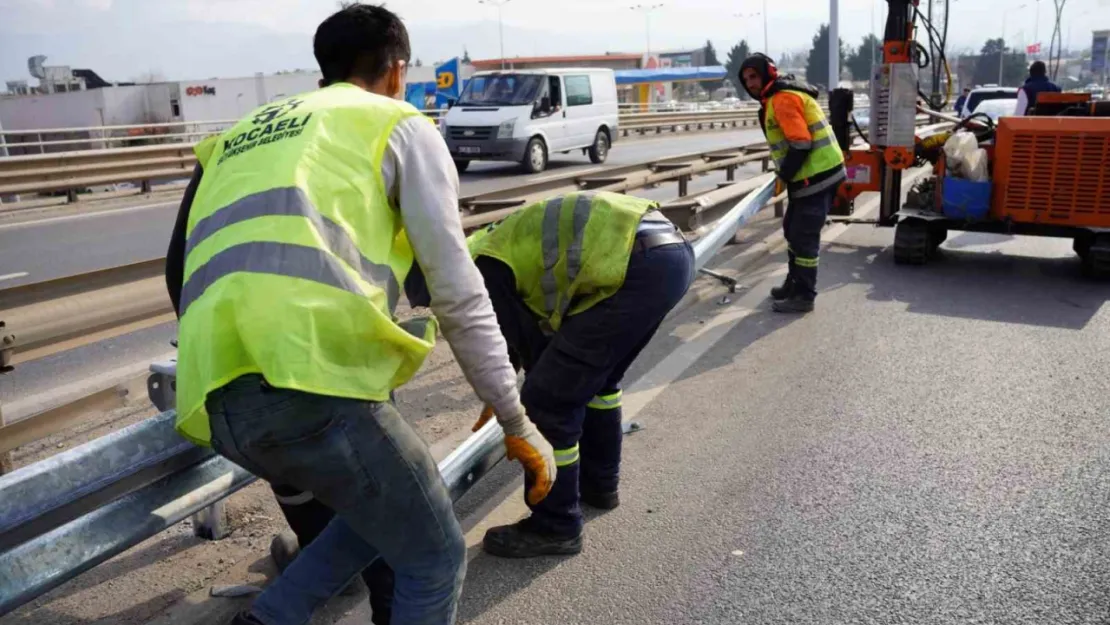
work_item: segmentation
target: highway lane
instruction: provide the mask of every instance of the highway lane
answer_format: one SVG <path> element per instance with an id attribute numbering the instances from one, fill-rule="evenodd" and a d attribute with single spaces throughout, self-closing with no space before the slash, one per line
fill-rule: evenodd
<path id="1" fill-rule="evenodd" d="M 707 351 L 638 413 L 648 429 L 626 439 L 621 508 L 588 522 L 585 552 L 577 558 L 503 561 L 473 552 L 459 623 L 770 624 L 817 623 L 1105 623 L 1110 617 L 1110 512 L 1105 490 L 1110 474 L 1110 358 L 1110 287 L 1082 280 L 1067 241 L 952 234 L 941 262 L 920 269 L 893 265 L 889 230 L 854 225 L 823 253 L 819 311 L 801 319 L 771 314 L 765 290 L 780 278 L 772 276 L 730 307 L 701 306 L 657 342 L 655 355 L 701 329 L 719 327 Z"/>
<path id="2" fill-rule="evenodd" d="M 126 208 L 113 212 L 50 218 L 36 222 L 0 226 L 0 275 L 18 271 L 27 275 L 0 281 L 0 288 L 38 281 L 163 256 L 176 211 L 176 204 L 164 204 L 149 208 Z M 70 383 L 117 368 L 150 361 L 166 353 L 176 333 L 176 324 L 166 324 L 120 338 L 108 340 L 20 365 L 14 372 L 0 376 L 0 398 L 7 402 L 44 394 L 61 384 Z M 661 139 L 628 141 L 615 147 L 608 163 L 619 164 L 695 151 L 721 149 L 758 141 L 759 135 L 751 130 L 736 133 L 666 136 Z M 474 163 L 474 173 L 468 172 L 461 177 L 463 193 L 472 193 L 517 184 L 529 178 L 516 175 L 514 165 L 497 163 Z M 541 178 L 565 170 L 583 170 L 592 167 L 585 158 L 571 158 L 532 178 Z M 638 195 L 662 201 L 676 197 L 676 185 L 668 184 L 655 189 L 640 191 Z M 690 192 L 709 190 L 724 178 L 722 173 L 695 178 L 690 185 Z M 760 167 L 756 164 L 737 172 L 740 178 L 757 173 Z"/>
<path id="3" fill-rule="evenodd" d="M 171 202 L 162 202 L 106 212 L 55 217 L 24 223 L 0 225 L 0 289 L 163 256 L 176 212 L 176 198 Z M 739 130 L 716 133 L 664 135 L 659 138 L 623 140 L 614 146 L 607 164 L 618 165 L 685 153 L 728 148 L 761 140 L 758 130 Z M 568 172 L 579 171 L 594 167 L 585 156 L 573 153 L 569 155 L 555 155 L 548 171 L 532 176 L 520 175 L 514 163 L 476 163 L 460 178 L 462 194 L 473 194 L 521 184 Z"/>

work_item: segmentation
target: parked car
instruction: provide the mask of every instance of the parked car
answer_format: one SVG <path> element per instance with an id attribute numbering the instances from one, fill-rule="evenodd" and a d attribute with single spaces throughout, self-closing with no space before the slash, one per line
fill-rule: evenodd
<path id="1" fill-rule="evenodd" d="M 991 85 L 973 89 L 969 94 L 961 113 L 961 118 L 966 118 L 976 111 L 977 106 L 982 102 L 989 100 L 1009 100 L 1012 111 L 1016 106 L 1016 102 L 1018 95 L 1018 89 Z"/>

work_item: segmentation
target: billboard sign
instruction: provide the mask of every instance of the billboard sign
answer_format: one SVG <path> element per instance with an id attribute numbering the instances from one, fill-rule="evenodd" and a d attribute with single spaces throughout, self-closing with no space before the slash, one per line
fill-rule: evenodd
<path id="1" fill-rule="evenodd" d="M 1107 56 L 1110 38 L 1110 30 L 1104 30 L 1093 32 L 1092 48 L 1091 73 L 1099 74 L 1107 71 Z"/>
<path id="2" fill-rule="evenodd" d="M 458 58 L 454 58 L 436 68 L 436 109 L 445 108 L 449 100 L 456 100 L 459 98 L 461 91 L 460 63 Z"/>

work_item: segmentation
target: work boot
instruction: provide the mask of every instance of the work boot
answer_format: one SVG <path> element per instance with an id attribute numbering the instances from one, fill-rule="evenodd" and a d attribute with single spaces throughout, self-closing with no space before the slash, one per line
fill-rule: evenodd
<path id="1" fill-rule="evenodd" d="M 581 502 L 596 509 L 605 510 L 612 510 L 620 506 L 619 491 L 604 492 L 583 488 L 580 493 L 580 498 Z"/>
<path id="2" fill-rule="evenodd" d="M 289 566 L 299 553 L 299 544 L 295 535 L 289 531 L 283 531 L 273 537 L 270 548 L 270 554 L 279 572 L 283 572 Z"/>
<path id="3" fill-rule="evenodd" d="M 772 310 L 779 313 L 807 313 L 813 311 L 815 307 L 815 300 L 796 294 L 794 294 L 785 299 L 773 301 Z"/>
<path id="4" fill-rule="evenodd" d="M 774 300 L 783 300 L 788 298 L 793 292 L 794 283 L 791 276 L 788 275 L 785 279 L 781 286 L 772 288 L 771 291 L 771 295 Z"/>
<path id="5" fill-rule="evenodd" d="M 483 549 L 491 555 L 507 558 L 525 558 L 554 555 L 576 555 L 582 551 L 582 536 L 566 537 L 543 532 L 533 525 L 529 517 L 515 524 L 495 527 L 487 531 L 483 540 Z"/>

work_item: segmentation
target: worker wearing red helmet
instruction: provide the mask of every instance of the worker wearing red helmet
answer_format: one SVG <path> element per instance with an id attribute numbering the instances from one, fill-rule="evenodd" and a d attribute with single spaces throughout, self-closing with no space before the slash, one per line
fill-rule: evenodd
<path id="1" fill-rule="evenodd" d="M 780 76 L 771 57 L 757 53 L 744 61 L 740 69 L 740 80 L 749 94 L 761 103 L 759 118 L 777 168 L 777 189 L 786 188 L 789 202 L 783 223 L 784 234 L 789 245 L 789 272 L 782 286 L 772 289 L 775 312 L 802 313 L 813 311 L 816 294 L 816 282 L 821 232 L 839 185 L 846 177 L 843 154 L 816 98 L 818 90 L 789 76 Z"/>

